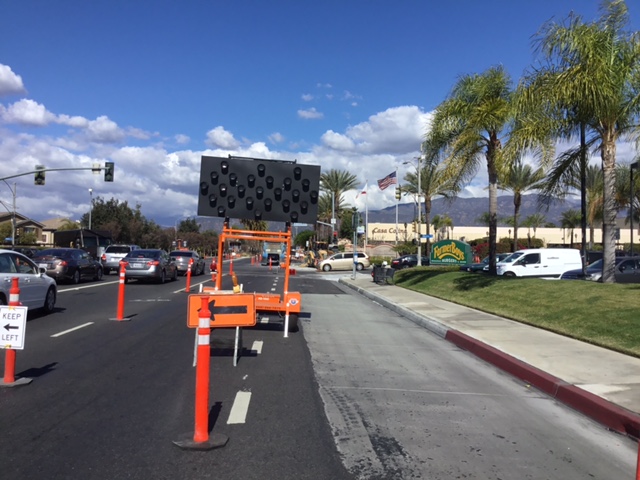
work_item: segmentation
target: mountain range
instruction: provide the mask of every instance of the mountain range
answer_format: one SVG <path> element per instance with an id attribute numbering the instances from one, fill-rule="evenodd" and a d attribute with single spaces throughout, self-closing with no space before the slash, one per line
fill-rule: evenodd
<path id="1" fill-rule="evenodd" d="M 455 198 L 450 200 L 439 198 L 432 200 L 431 220 L 436 215 L 451 217 L 454 226 L 487 226 L 482 220 L 483 215 L 490 210 L 488 197 L 478 198 Z M 535 194 L 523 195 L 519 218 L 521 222 L 529 216 L 540 212 L 545 217 L 547 222 L 560 227 L 563 213 L 568 210 L 580 210 L 580 202 L 578 198 L 570 198 L 552 201 L 550 205 L 541 209 L 539 205 L 539 196 Z M 392 206 L 379 210 L 368 210 L 368 223 L 388 223 L 392 224 L 396 222 L 396 207 Z M 513 195 L 508 195 L 498 196 L 498 222 L 500 226 L 506 225 L 505 219 L 513 217 L 514 212 Z M 411 223 L 416 216 L 416 204 L 412 202 L 398 204 L 398 223 Z M 201 231 L 213 229 L 217 231 L 222 228 L 223 219 L 215 217 L 197 217 L 197 221 L 201 227 Z M 269 225 L 270 230 L 276 230 L 282 228 L 280 224 Z M 365 212 L 361 212 L 364 221 Z M 232 225 L 239 222 L 232 221 Z M 424 212 L 424 204 L 421 208 Z"/>

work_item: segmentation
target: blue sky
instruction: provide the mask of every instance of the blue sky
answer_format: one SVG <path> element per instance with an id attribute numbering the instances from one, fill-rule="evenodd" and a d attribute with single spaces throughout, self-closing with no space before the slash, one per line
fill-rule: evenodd
<path id="1" fill-rule="evenodd" d="M 434 0 L 225 1 L 35 0 L 3 0 L 2 5 L 3 27 L 0 32 L 0 178 L 33 170 L 38 163 L 50 168 L 88 167 L 109 160 L 116 163 L 114 184 L 88 171 L 48 172 L 45 187 L 34 187 L 32 175 L 7 180 L 12 188 L 16 182 L 18 212 L 40 221 L 56 217 L 78 219 L 89 210 L 90 195 L 138 204 L 146 217 L 166 226 L 196 214 L 200 155 L 235 155 L 291 160 L 354 172 L 362 186 L 368 180 L 368 195 L 356 198 L 357 189 L 344 196 L 348 203 L 374 210 L 394 205 L 393 187 L 381 192 L 374 184 L 397 167 L 400 180 L 411 166 L 402 163 L 416 158 L 432 110 L 443 101 L 460 75 L 480 72 L 502 63 L 515 82 L 535 60 L 531 38 L 547 20 L 563 21 L 572 9 L 589 21 L 597 18 L 598 0 Z M 463 195 L 485 197 L 486 174 L 482 169 Z M 628 0 L 632 28 L 640 31 L 640 4 Z M 634 153 L 629 144 L 619 147 L 618 161 L 632 161 Z M 5 183 L 0 181 L 0 200 L 10 207 L 13 196 Z"/>

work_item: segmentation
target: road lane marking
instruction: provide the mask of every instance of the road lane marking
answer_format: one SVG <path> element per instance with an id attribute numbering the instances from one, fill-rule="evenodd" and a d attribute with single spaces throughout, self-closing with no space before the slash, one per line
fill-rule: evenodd
<path id="1" fill-rule="evenodd" d="M 269 322 L 269 317 L 263 317 L 260 319 L 260 323 L 263 324 L 268 324 Z"/>
<path id="2" fill-rule="evenodd" d="M 247 392 L 239 391 L 236 395 L 235 399 L 228 418 L 227 424 L 241 424 L 246 423 L 246 417 L 251 397 L 251 392 Z"/>
<path id="3" fill-rule="evenodd" d="M 61 336 L 74 331 L 88 326 L 93 324 L 95 322 L 89 322 L 84 324 L 55 334 L 51 335 L 52 338 Z"/>
<path id="4" fill-rule="evenodd" d="M 257 354 L 261 354 L 263 343 L 263 341 L 257 341 L 257 340 L 253 342 L 251 349 L 252 352 L 256 352 Z"/>

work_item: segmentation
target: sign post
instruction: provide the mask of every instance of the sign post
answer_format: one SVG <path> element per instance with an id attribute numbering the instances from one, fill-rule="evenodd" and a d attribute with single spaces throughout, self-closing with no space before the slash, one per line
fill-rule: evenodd
<path id="1" fill-rule="evenodd" d="M 3 380 L 0 383 L 0 387 L 9 387 L 29 384 L 33 380 L 30 378 L 15 378 L 16 353 L 16 349 L 24 349 L 24 341 L 26 325 L 27 311 L 27 307 L 20 306 L 19 295 L 20 291 L 18 277 L 13 277 L 10 292 L 10 297 L 9 306 L 0 306 L 0 327 L 3 331 L 0 334 L 0 347 L 6 348 L 5 359 L 5 368 Z"/>

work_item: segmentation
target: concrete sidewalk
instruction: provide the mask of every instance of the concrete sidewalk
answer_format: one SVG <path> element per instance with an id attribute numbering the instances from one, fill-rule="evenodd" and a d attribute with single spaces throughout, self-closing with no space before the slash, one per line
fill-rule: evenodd
<path id="1" fill-rule="evenodd" d="M 540 329 L 392 285 L 377 285 L 369 276 L 357 275 L 355 280 L 344 276 L 338 281 L 392 310 L 529 384 L 545 392 L 559 401 L 588 416 L 613 430 L 640 439 L 640 359 L 628 356 Z"/>

